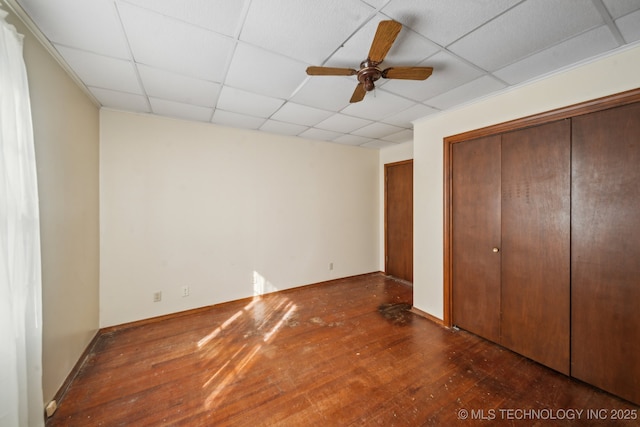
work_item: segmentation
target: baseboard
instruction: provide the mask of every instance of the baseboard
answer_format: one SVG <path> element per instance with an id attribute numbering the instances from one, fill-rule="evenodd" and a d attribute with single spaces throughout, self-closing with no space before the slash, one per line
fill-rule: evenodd
<path id="1" fill-rule="evenodd" d="M 52 400 L 56 402 L 58 406 L 64 398 L 69 387 L 76 377 L 77 376 L 89 355 L 92 351 L 102 333 L 100 330 L 97 330 L 93 337 L 64 381 L 54 396 Z"/>
<path id="2" fill-rule="evenodd" d="M 188 315 L 194 314 L 212 309 L 214 307 L 224 306 L 225 304 L 236 303 L 246 301 L 247 304 L 255 297 L 253 296 L 196 308 L 178 312 L 140 320 L 102 328 L 99 330 L 99 334 L 103 334 L 131 328 L 138 327 Z M 366 273 L 339 278 L 333 279 L 326 281 L 303 285 L 298 286 L 273 292 L 274 293 L 285 293 L 307 287 L 316 286 L 325 286 L 334 283 L 359 277 L 381 275 L 385 274 L 379 271 L 374 272 Z"/>
<path id="3" fill-rule="evenodd" d="M 384 275 L 388 278 L 404 285 L 411 287 L 413 287 L 413 283 L 409 281 L 393 276 L 389 275 L 384 272 L 381 273 Z"/>
<path id="4" fill-rule="evenodd" d="M 160 322 L 165 320 L 194 314 L 227 304 L 243 301 L 249 302 L 254 298 L 253 296 L 240 299 L 202 307 L 155 317 L 103 328 L 99 329 L 94 336 L 55 395 L 53 399 L 60 405 L 70 385 L 78 374 L 98 340 L 102 335 L 113 332 Z M 302 288 L 314 286 L 324 286 L 359 277 L 385 275 L 380 271 L 376 271 L 368 273 L 359 274 L 306 285 L 280 290 L 273 293 L 285 293 Z M 421 316 L 442 324 L 442 321 L 426 313 L 412 307 L 411 311 Z"/>
<path id="5" fill-rule="evenodd" d="M 417 315 L 433 322 L 439 325 L 444 327 L 444 321 L 432 315 L 414 307 L 412 307 L 409 311 Z"/>

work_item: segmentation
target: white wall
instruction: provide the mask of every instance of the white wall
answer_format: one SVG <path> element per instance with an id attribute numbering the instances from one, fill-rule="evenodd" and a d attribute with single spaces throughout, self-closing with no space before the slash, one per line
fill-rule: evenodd
<path id="1" fill-rule="evenodd" d="M 144 115 L 101 110 L 100 190 L 101 222 L 100 325 L 104 327 L 302 285 L 378 270 L 379 176 L 378 151 L 340 145 Z M 151 296 L 159 290 L 163 293 L 163 301 L 154 303 Z M 190 286 L 190 297 L 180 297 L 184 285 Z"/>
<path id="2" fill-rule="evenodd" d="M 640 87 L 640 45 L 598 60 L 502 93 L 473 104 L 449 112 L 427 117 L 414 123 L 414 306 L 442 320 L 443 314 L 443 138 L 471 130 L 613 94 Z"/>
<path id="3" fill-rule="evenodd" d="M 384 195 L 385 191 L 384 174 L 384 168 L 386 164 L 412 159 L 413 159 L 413 141 L 408 142 L 383 148 L 379 152 L 380 163 L 379 168 L 379 199 L 380 201 L 378 214 L 380 219 L 378 232 L 379 234 L 379 242 L 378 242 L 380 249 L 378 259 L 380 272 L 385 270 L 385 269 L 384 214 Z"/>
<path id="4" fill-rule="evenodd" d="M 45 403 L 52 399 L 98 330 L 98 273 L 99 269 L 98 178 L 99 115 L 97 107 L 79 88 L 15 14 L 9 10 L 8 20 L 24 37 L 24 56 L 28 76 L 33 124 L 39 195 L 42 270 L 43 350 L 43 395 Z"/>

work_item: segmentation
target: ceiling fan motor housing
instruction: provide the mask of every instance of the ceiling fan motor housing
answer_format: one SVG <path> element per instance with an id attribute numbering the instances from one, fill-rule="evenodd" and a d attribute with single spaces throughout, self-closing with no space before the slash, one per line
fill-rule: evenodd
<path id="1" fill-rule="evenodd" d="M 376 66 L 380 63 L 367 59 L 360 64 L 360 69 L 357 73 L 357 78 L 359 82 L 363 84 L 365 91 L 372 91 L 375 87 L 375 81 L 379 80 L 382 76 L 382 71 Z"/>

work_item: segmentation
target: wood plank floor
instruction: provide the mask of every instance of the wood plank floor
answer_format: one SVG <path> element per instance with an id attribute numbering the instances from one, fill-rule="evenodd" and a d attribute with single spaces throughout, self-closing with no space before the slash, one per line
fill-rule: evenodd
<path id="1" fill-rule="evenodd" d="M 638 425 L 638 420 L 614 420 L 615 415 L 638 418 L 638 407 L 546 368 L 467 332 L 450 330 L 405 310 L 412 301 L 411 287 L 376 273 L 219 305 L 157 322 L 102 333 L 64 396 L 55 415 L 47 420 L 47 426 L 298 426 L 545 425 Z"/>

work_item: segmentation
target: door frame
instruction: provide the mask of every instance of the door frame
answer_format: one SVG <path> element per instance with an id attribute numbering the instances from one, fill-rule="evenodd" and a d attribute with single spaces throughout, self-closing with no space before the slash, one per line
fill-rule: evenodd
<path id="1" fill-rule="evenodd" d="M 453 266 L 452 241 L 452 183 L 453 161 L 452 148 L 453 144 L 478 138 L 507 132 L 547 123 L 553 121 L 570 118 L 640 101 L 640 88 L 627 91 L 544 112 L 502 123 L 481 128 L 443 138 L 444 201 L 443 206 L 444 231 L 443 254 L 444 261 L 443 270 L 443 294 L 444 298 L 443 317 L 443 325 L 447 327 L 453 327 L 453 283 L 452 270 Z M 385 258 L 386 256 L 386 221 L 385 223 Z M 386 211 L 386 180 L 385 182 L 385 213 Z"/>
<path id="2" fill-rule="evenodd" d="M 413 164 L 413 159 L 409 159 L 407 160 L 400 161 L 384 164 L 384 258 L 385 274 L 387 274 L 388 268 L 388 168 L 408 164 Z M 412 249 L 412 259 L 413 257 L 413 247 Z M 413 194 L 410 196 L 413 197 Z M 413 219 L 413 212 L 412 217 Z M 412 262 L 413 265 L 413 259 Z"/>

